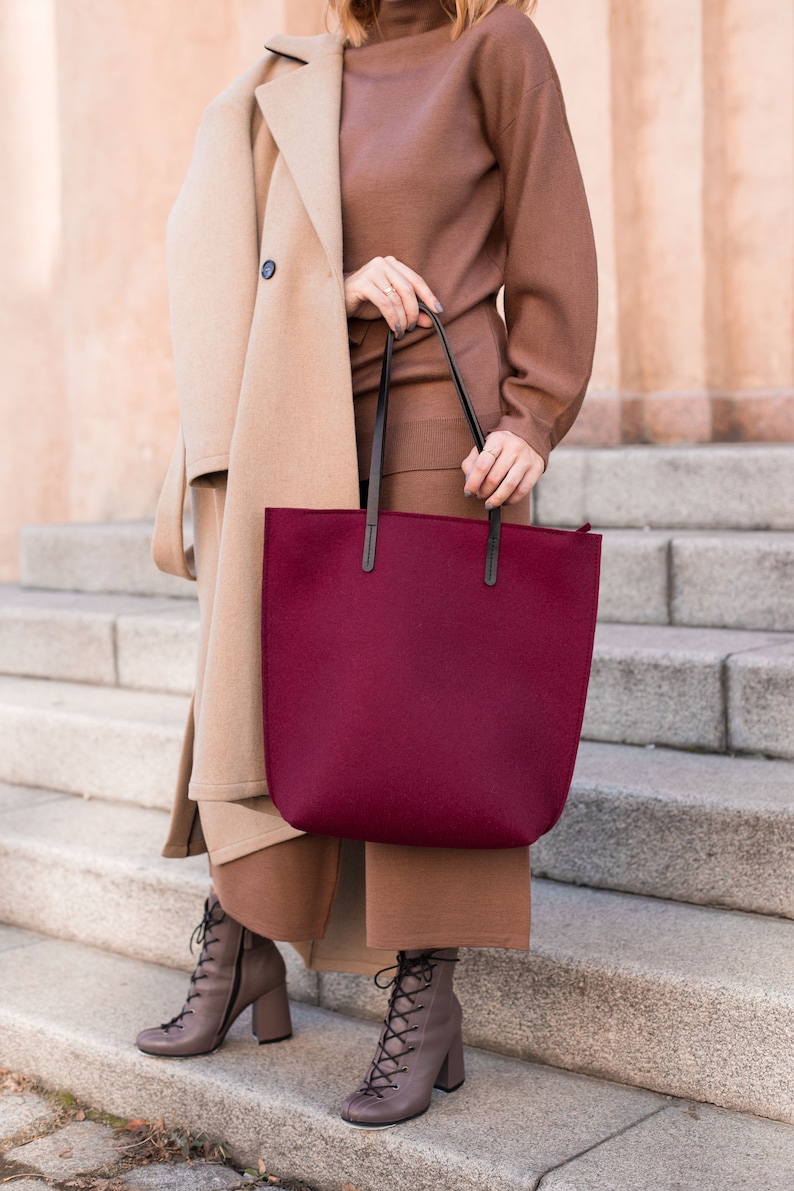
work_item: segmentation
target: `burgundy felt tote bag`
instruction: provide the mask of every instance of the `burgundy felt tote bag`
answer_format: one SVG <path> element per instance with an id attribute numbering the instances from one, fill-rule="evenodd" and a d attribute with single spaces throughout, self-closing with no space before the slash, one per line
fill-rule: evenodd
<path id="1" fill-rule="evenodd" d="M 266 509 L 262 622 L 265 759 L 270 797 L 288 823 L 303 831 L 328 836 L 404 845 L 488 849 L 528 845 L 555 825 L 568 795 L 580 734 L 591 663 L 599 581 L 600 537 L 593 533 L 504 524 L 494 509 L 489 521 L 378 510 L 393 338 L 390 332 L 384 354 L 366 510 Z M 440 321 L 423 305 L 441 339 L 454 385 L 478 448 L 485 441 Z"/>

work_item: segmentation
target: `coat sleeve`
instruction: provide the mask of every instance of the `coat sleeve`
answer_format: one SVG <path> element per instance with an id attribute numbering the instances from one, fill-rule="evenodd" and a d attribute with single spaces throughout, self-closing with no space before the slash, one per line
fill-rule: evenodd
<path id="1" fill-rule="evenodd" d="M 588 205 L 556 74 L 524 90 L 513 118 L 496 138 L 494 149 L 504 182 L 503 214 L 507 247 L 504 277 L 508 361 L 512 372 L 503 380 L 501 392 L 503 416 L 495 429 L 511 431 L 523 438 L 548 462 L 549 453 L 572 426 L 582 404 L 592 368 L 597 316 L 597 279 L 595 249 Z"/>

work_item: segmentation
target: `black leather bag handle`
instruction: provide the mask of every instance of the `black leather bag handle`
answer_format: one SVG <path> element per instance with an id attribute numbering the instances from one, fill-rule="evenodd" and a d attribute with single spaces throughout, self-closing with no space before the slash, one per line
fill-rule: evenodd
<path id="1" fill-rule="evenodd" d="M 368 494 L 365 539 L 362 566 L 365 573 L 374 570 L 384 453 L 390 379 L 394 335 L 390 327 L 384 351 L 372 449 Z M 433 311 L 421 299 L 418 303 L 420 311 L 429 316 L 442 344 L 452 380 L 476 446 L 482 452 L 485 439 L 441 322 Z M 484 582 L 490 587 L 496 584 L 501 524 L 501 510 L 498 506 L 489 512 L 489 530 L 487 542 Z"/>

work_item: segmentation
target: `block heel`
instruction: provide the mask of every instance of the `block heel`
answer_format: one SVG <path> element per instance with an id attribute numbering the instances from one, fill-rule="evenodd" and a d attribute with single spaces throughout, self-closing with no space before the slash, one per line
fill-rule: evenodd
<path id="1" fill-rule="evenodd" d="M 253 1005 L 252 1030 L 260 1045 L 272 1043 L 288 1039 L 292 1034 L 291 1016 L 285 983 L 278 986 L 255 1001 Z"/>
<path id="2" fill-rule="evenodd" d="M 465 1070 L 462 1037 L 458 1034 L 451 1046 L 442 1064 L 433 1087 L 448 1093 L 456 1090 L 465 1082 Z"/>

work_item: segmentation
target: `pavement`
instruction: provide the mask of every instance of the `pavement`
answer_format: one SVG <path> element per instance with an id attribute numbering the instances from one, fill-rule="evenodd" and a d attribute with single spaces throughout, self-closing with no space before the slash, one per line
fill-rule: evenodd
<path id="1" fill-rule="evenodd" d="M 276 1191 L 311 1191 L 305 1184 L 269 1176 L 262 1161 L 248 1171 L 234 1167 L 226 1158 L 223 1146 L 160 1121 L 123 1120 L 98 1111 L 78 1101 L 69 1093 L 49 1092 L 25 1076 L 0 1070 L 0 1184 L 16 1191 L 237 1191 L 242 1188 L 272 1188 Z"/>

